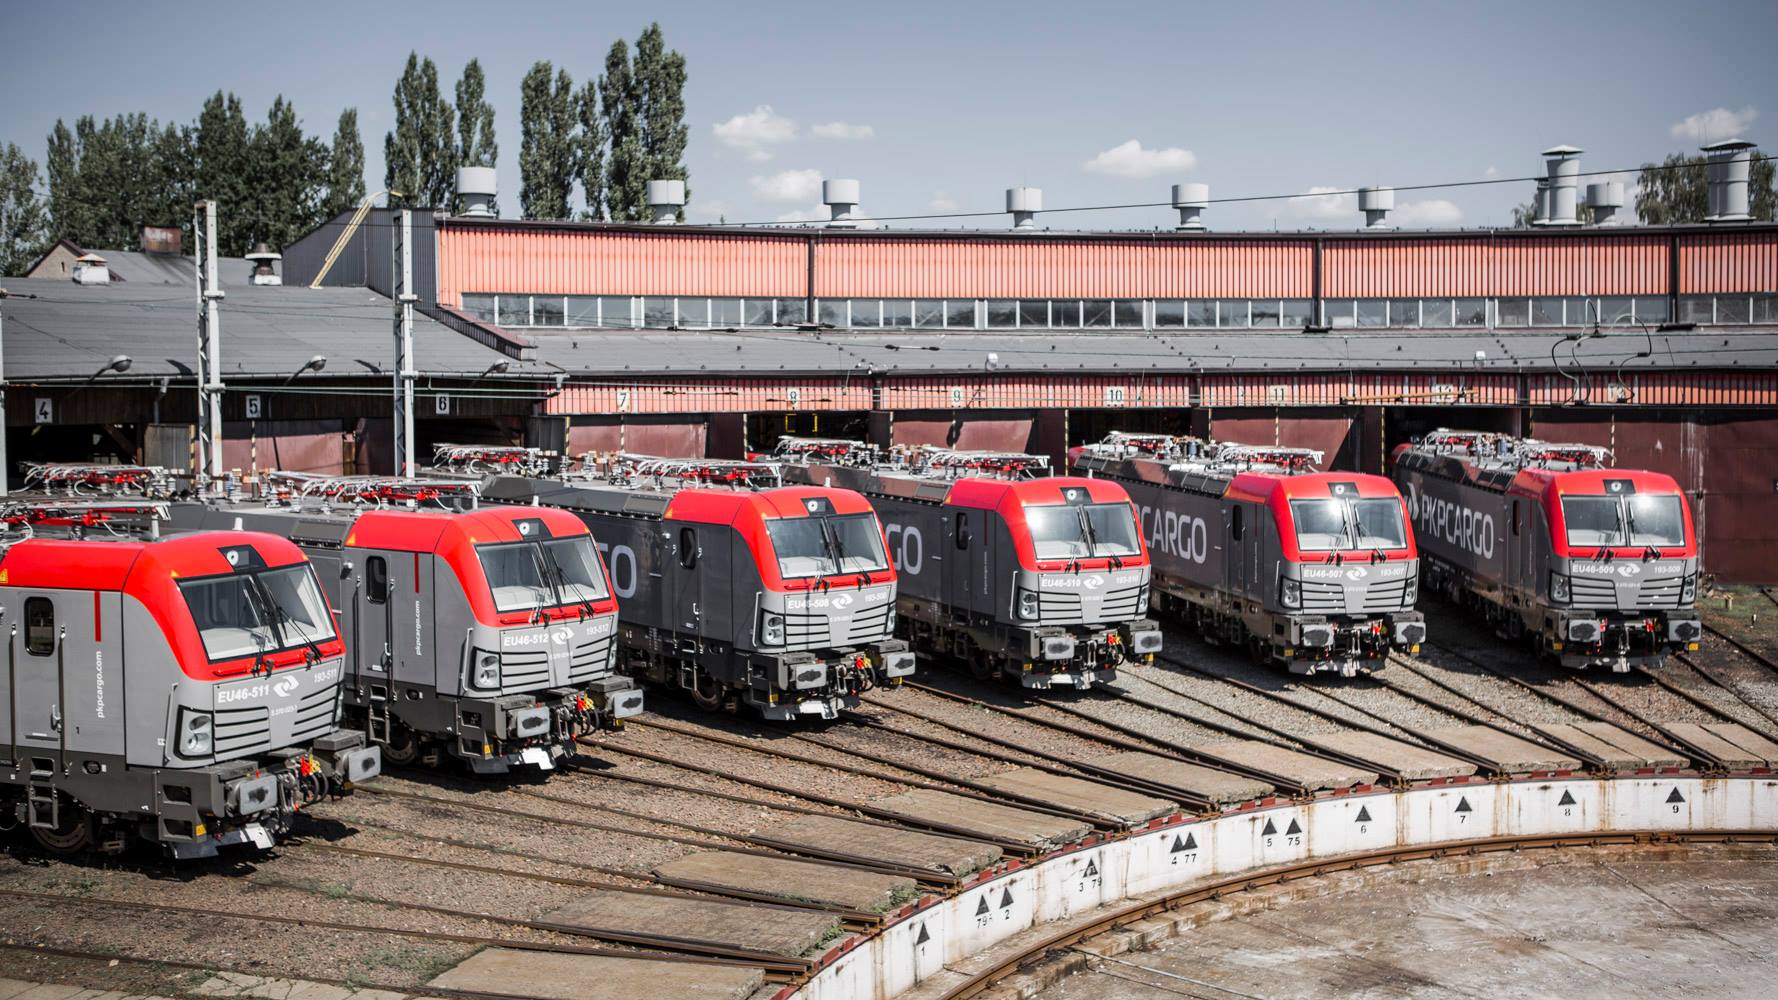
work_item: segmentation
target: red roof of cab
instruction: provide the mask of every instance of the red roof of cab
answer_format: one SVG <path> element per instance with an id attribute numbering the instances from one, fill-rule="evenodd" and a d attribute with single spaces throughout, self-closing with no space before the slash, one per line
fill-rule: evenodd
<path id="1" fill-rule="evenodd" d="M 995 511 L 1007 523 L 1020 564 L 1025 569 L 1035 571 L 1048 568 L 1047 564 L 1074 563 L 1084 570 L 1110 568 L 1114 561 L 1107 557 L 1076 560 L 1044 560 L 1045 566 L 1039 566 L 1025 511 L 1027 507 L 1060 505 L 1067 501 L 1063 490 L 1084 489 L 1092 503 L 1121 503 L 1129 506 L 1134 519 L 1139 514 L 1123 485 L 1107 479 L 1072 476 L 1052 476 L 1034 479 L 1011 480 L 982 477 L 962 478 L 953 484 L 944 501 L 945 505 Z M 1149 560 L 1146 540 L 1138 525 L 1139 555 L 1119 558 L 1118 564 L 1128 567 L 1147 565 Z"/>
<path id="2" fill-rule="evenodd" d="M 732 526 L 747 543 L 764 586 L 773 590 L 797 589 L 781 575 L 765 524 L 770 519 L 808 517 L 808 500 L 827 499 L 836 515 L 868 514 L 875 520 L 875 510 L 863 495 L 850 489 L 812 486 L 787 486 L 757 491 L 694 488 L 679 490 L 669 503 L 663 517 L 684 522 Z M 863 574 L 838 574 L 824 577 L 825 583 L 836 588 L 863 582 Z M 892 563 L 869 576 L 876 583 L 893 582 L 897 577 Z M 880 521 L 877 530 L 882 538 Z"/>
<path id="3" fill-rule="evenodd" d="M 1557 556 L 1568 557 L 1570 552 L 1561 500 L 1564 496 L 1607 496 L 1606 480 L 1629 480 L 1637 495 L 1677 495 L 1680 499 L 1686 542 L 1679 557 L 1688 558 L 1696 555 L 1696 535 L 1690 503 L 1676 481 L 1667 474 L 1643 470 L 1610 468 L 1573 470 L 1535 469 L 1523 470 L 1516 475 L 1510 489 L 1512 493 L 1530 497 L 1542 506 L 1551 531 L 1552 552 Z M 1641 554 L 1648 546 L 1615 546 L 1611 551 L 1624 557 Z M 1590 555 L 1599 551 L 1597 546 L 1582 546 L 1582 550 Z M 1673 553 L 1675 547 L 1665 547 L 1662 553 Z"/>
<path id="4" fill-rule="evenodd" d="M 1282 556 L 1289 561 L 1321 561 L 1339 551 L 1372 551 L 1364 549 L 1303 552 L 1298 547 L 1293 515 L 1289 505 L 1292 500 L 1330 499 L 1330 484 L 1336 482 L 1350 484 L 1356 489 L 1358 498 L 1393 499 L 1401 508 L 1407 544 L 1405 548 L 1382 550 L 1387 560 L 1405 560 L 1417 558 L 1417 545 L 1405 503 L 1395 483 L 1386 477 L 1360 473 L 1323 472 L 1289 475 L 1260 471 L 1238 473 L 1225 493 L 1225 498 L 1264 504 L 1271 512 L 1279 532 Z"/>

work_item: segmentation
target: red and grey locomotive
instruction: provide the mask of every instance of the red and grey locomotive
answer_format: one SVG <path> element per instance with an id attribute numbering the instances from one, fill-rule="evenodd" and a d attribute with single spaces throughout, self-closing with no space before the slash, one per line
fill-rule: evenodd
<path id="1" fill-rule="evenodd" d="M 1156 435 L 1113 433 L 1101 442 L 1070 451 L 1074 470 L 1124 484 L 1138 506 L 1141 526 L 1156 566 L 1155 605 L 1191 621 L 1207 639 L 1245 645 L 1257 662 L 1282 664 L 1292 673 L 1334 672 L 1347 676 L 1381 669 L 1392 647 L 1415 652 L 1426 635 L 1424 620 L 1415 609 L 1418 557 L 1402 499 L 1391 480 L 1379 476 L 1315 471 L 1323 454 L 1305 449 L 1242 445 Z"/>
<path id="2" fill-rule="evenodd" d="M 784 437 L 772 458 L 793 481 L 850 488 L 866 495 L 882 519 L 901 583 L 898 605 L 902 631 L 920 650 L 961 658 L 979 677 L 1012 676 L 1027 688 L 1086 687 L 1115 679 L 1118 667 L 1150 661 L 1163 644 L 1159 624 L 1146 618 L 1151 567 L 1129 496 L 1121 486 L 1108 480 L 1049 475 L 1048 459 L 1036 455 L 925 448 L 885 456 L 871 445 L 853 441 Z"/>
<path id="3" fill-rule="evenodd" d="M 7 636 L 0 722 L 0 827 L 25 826 L 42 845 L 59 852 L 122 850 L 132 838 L 160 844 L 177 858 L 205 857 L 235 843 L 267 848 L 290 827 L 297 809 L 380 773 L 380 755 L 361 733 L 339 728 L 344 647 L 312 566 L 289 540 L 263 533 L 215 531 L 159 536 L 164 504 L 119 500 L 96 502 L 43 499 L 9 504 L 0 515 L 0 623 Z"/>
<path id="4" fill-rule="evenodd" d="M 1611 468 L 1609 450 L 1584 444 L 1558 444 L 1491 433 L 1440 429 L 1395 450 L 1393 475 L 1409 498 L 1409 510 L 1427 551 L 1427 586 L 1478 612 L 1508 638 L 1528 637 L 1545 656 L 1569 668 L 1606 667 L 1619 672 L 1660 663 L 1669 652 L 1697 649 L 1702 630 L 1695 608 L 1698 566 L 1696 536 L 1689 505 L 1675 480 L 1661 473 Z"/>
<path id="5" fill-rule="evenodd" d="M 643 693 L 614 670 L 617 608 L 606 569 L 583 522 L 567 513 L 546 508 L 480 505 L 474 481 L 274 475 L 263 499 L 179 504 L 175 515 L 182 523 L 207 527 L 242 527 L 289 537 L 314 561 L 349 639 L 344 703 L 393 763 L 454 756 L 478 773 L 503 773 L 516 765 L 551 769 L 580 733 L 621 726 L 621 720 L 643 711 Z"/>
<path id="6" fill-rule="evenodd" d="M 763 463 L 621 455 L 602 469 L 582 470 L 554 479 L 496 475 L 484 485 L 485 497 L 570 510 L 589 525 L 610 562 L 620 606 L 620 669 L 659 684 L 684 689 L 705 709 L 744 705 L 775 721 L 810 716 L 831 720 L 873 686 L 894 684 L 914 671 L 915 660 L 906 643 L 893 638 L 897 575 L 886 556 L 882 528 L 867 500 L 851 490 L 784 485 L 778 468 Z"/>

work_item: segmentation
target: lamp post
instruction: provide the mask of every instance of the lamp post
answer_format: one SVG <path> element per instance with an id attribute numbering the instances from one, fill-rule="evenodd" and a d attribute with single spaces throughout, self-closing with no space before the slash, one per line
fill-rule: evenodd
<path id="1" fill-rule="evenodd" d="M 290 385 L 298 378 L 308 372 L 313 371 L 318 372 L 324 369 L 327 363 L 326 355 L 316 354 L 283 381 L 282 388 Z M 280 471 L 288 471 L 283 469 L 279 436 L 275 432 L 273 436 L 274 461 Z"/>

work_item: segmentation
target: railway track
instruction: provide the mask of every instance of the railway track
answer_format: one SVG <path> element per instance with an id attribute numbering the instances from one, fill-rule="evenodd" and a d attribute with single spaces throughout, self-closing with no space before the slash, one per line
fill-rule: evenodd
<path id="1" fill-rule="evenodd" d="M 1570 836 L 1535 835 L 1479 839 L 1429 847 L 1394 848 L 1330 860 L 1302 862 L 1208 882 L 1150 900 L 1123 906 L 1090 922 L 1058 931 L 1021 947 L 973 974 L 943 993 L 943 1000 L 966 1000 L 979 995 L 1009 975 L 1055 951 L 1072 947 L 1091 937 L 1158 914 L 1220 899 L 1225 896 L 1296 880 L 1379 866 L 1433 859 L 1516 851 L 1621 845 L 1660 842 L 1744 842 L 1771 843 L 1778 840 L 1773 834 L 1753 831 L 1742 833 L 1667 833 L 1647 832 Z"/>

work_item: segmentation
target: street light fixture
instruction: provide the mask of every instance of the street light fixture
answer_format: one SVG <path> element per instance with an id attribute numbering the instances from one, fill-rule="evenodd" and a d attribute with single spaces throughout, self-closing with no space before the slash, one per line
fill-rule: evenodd
<path id="1" fill-rule="evenodd" d="M 307 372 L 314 371 L 319 372 L 325 368 L 327 361 L 326 355 L 316 354 L 307 361 L 287 378 L 281 385 L 289 386 L 298 378 Z M 280 438 L 274 431 L 272 438 L 274 457 L 274 463 L 282 470 Z"/>

